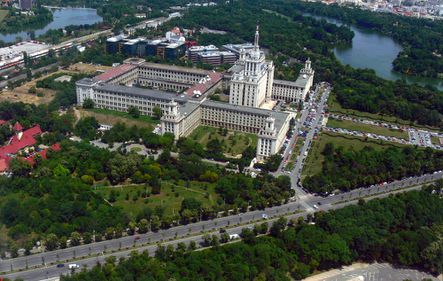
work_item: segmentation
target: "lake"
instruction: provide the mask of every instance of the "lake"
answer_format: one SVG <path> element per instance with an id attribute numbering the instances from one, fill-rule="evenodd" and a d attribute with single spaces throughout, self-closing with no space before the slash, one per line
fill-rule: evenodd
<path id="1" fill-rule="evenodd" d="M 352 41 L 352 46 L 344 46 L 335 48 L 334 52 L 337 58 L 341 63 L 349 65 L 355 68 L 366 68 L 373 69 L 379 77 L 389 80 L 394 80 L 403 79 L 410 83 L 417 83 L 421 85 L 431 85 L 443 91 L 443 80 L 411 76 L 406 75 L 393 71 L 393 67 L 392 63 L 402 49 L 402 47 L 391 38 L 374 31 L 370 31 L 359 28 L 353 25 L 347 25 L 355 34 Z M 308 13 L 304 13 L 305 16 L 309 16 L 318 19 L 323 19 L 338 26 L 343 25 L 342 21 L 331 18 L 313 15 Z"/>
<path id="2" fill-rule="evenodd" d="M 53 15 L 53 21 L 47 25 L 43 28 L 34 30 L 36 38 L 51 29 L 57 29 L 72 25 L 94 24 L 97 23 L 102 22 L 103 19 L 97 13 L 96 9 L 80 8 L 51 8 Z M 30 34 L 28 31 L 24 32 L 20 32 L 11 34 L 0 34 L 0 40 L 8 43 L 15 42 L 18 36 L 24 40 L 30 39 Z"/>

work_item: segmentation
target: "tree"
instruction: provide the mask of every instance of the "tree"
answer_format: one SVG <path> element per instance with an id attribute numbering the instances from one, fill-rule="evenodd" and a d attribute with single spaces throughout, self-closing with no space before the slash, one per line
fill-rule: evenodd
<path id="1" fill-rule="evenodd" d="M 255 243 L 255 238 L 256 238 L 254 233 L 253 230 L 252 230 L 248 228 L 243 228 L 240 235 L 243 240 L 245 243 L 250 244 Z"/>
<path id="2" fill-rule="evenodd" d="M 155 106 L 153 109 L 153 115 L 155 119 L 160 120 L 162 116 L 162 111 L 160 107 L 159 106 Z"/>
<path id="3" fill-rule="evenodd" d="M 144 219 L 141 219 L 138 225 L 139 233 L 147 233 L 149 229 L 149 224 L 148 220 L 143 218 Z"/>
<path id="4" fill-rule="evenodd" d="M 26 76 L 28 81 L 31 81 L 32 79 L 32 73 L 31 69 L 27 68 L 26 71 Z"/>
<path id="5" fill-rule="evenodd" d="M 134 118 L 139 118 L 140 116 L 140 111 L 137 107 L 133 106 L 130 106 L 128 109 L 128 114 L 132 116 Z"/>
<path id="6" fill-rule="evenodd" d="M 52 251 L 53 250 L 57 249 L 59 245 L 59 243 L 58 239 L 56 235 L 51 233 L 52 234 L 48 234 L 45 240 L 45 246 L 46 250 Z"/>
<path id="7" fill-rule="evenodd" d="M 98 122 L 95 117 L 85 117 L 80 119 L 77 123 L 75 127 L 74 133 L 78 136 L 83 139 L 90 140 L 94 140 L 97 133 L 97 130 L 100 126 Z"/>
<path id="8" fill-rule="evenodd" d="M 82 107 L 85 109 L 93 109 L 95 106 L 95 104 L 93 100 L 88 98 L 84 100 L 83 103 Z"/>
<path id="9" fill-rule="evenodd" d="M 109 240 L 114 238 L 114 234 L 115 230 L 113 227 L 108 227 L 107 229 L 106 227 L 105 236 L 106 240 Z"/>
<path id="10" fill-rule="evenodd" d="M 203 238 L 202 245 L 205 247 L 207 247 L 211 245 L 212 239 L 211 235 L 210 235 L 206 233 L 206 234 L 203 235 L 202 240 Z"/>
<path id="11" fill-rule="evenodd" d="M 32 168 L 29 162 L 19 159 L 15 158 L 17 159 L 12 159 L 10 162 L 9 167 L 13 175 L 19 177 L 27 176 L 30 172 Z"/>
<path id="12" fill-rule="evenodd" d="M 275 237 L 279 237 L 282 232 L 286 227 L 287 226 L 287 222 L 286 218 L 282 217 L 277 220 L 278 221 L 273 222 L 273 223 L 270 229 L 270 234 Z"/>
<path id="13" fill-rule="evenodd" d="M 161 223 L 160 219 L 157 215 L 153 215 L 151 219 L 151 231 L 158 231 L 160 229 Z"/>
<path id="14" fill-rule="evenodd" d="M 62 236 L 59 240 L 59 247 L 60 249 L 64 249 L 67 248 L 67 238 L 66 236 Z"/>
<path id="15" fill-rule="evenodd" d="M 130 221 L 128 225 L 128 235 L 134 235 L 137 225 L 134 221 Z"/>
<path id="16" fill-rule="evenodd" d="M 79 233 L 77 232 L 72 232 L 70 238 L 70 245 L 72 246 L 76 246 L 80 245 L 81 241 L 81 237 Z"/>
<path id="17" fill-rule="evenodd" d="M 65 177 L 69 175 L 70 173 L 70 171 L 61 164 L 59 164 L 54 168 L 53 173 L 55 177 Z"/>
<path id="18" fill-rule="evenodd" d="M 188 251 L 193 251 L 197 248 L 196 243 L 195 241 L 191 241 L 188 246 Z"/>
<path id="19" fill-rule="evenodd" d="M 93 238 L 91 233 L 90 232 L 87 232 L 83 233 L 83 240 L 84 244 L 89 244 L 93 242 L 92 238 Z"/>
<path id="20" fill-rule="evenodd" d="M 194 198 L 190 197 L 192 198 L 187 198 L 183 199 L 181 206 L 180 213 L 182 213 L 188 210 L 192 213 L 193 216 L 196 216 L 202 212 L 202 203 Z"/>
<path id="21" fill-rule="evenodd" d="M 211 242 L 211 246 L 215 248 L 219 247 L 220 245 L 220 241 L 218 236 L 216 235 L 212 235 Z"/>

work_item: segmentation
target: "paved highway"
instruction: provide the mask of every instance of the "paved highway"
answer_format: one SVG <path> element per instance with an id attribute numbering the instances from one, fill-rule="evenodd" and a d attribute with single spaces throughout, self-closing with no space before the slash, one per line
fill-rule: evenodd
<path id="1" fill-rule="evenodd" d="M 313 210 L 303 210 L 299 202 L 290 202 L 283 205 L 215 219 L 208 221 L 203 221 L 187 225 L 179 226 L 157 232 L 138 235 L 141 239 L 136 239 L 136 235 L 64 249 L 1 261 L 0 266 L 0 272 L 8 272 L 20 270 L 25 271 L 8 274 L 4 277 L 13 278 L 21 277 L 26 280 L 39 280 L 49 277 L 54 277 L 69 270 L 65 268 L 58 268 L 53 265 L 78 258 L 77 264 L 91 266 L 95 264 L 97 260 L 102 261 L 107 255 L 126 256 L 132 250 L 142 251 L 146 249 L 153 251 L 156 247 L 148 244 L 169 241 L 175 244 L 179 242 L 201 241 L 201 231 L 216 231 L 220 228 L 228 228 L 228 233 L 240 233 L 241 228 L 251 226 L 257 222 L 261 222 L 264 214 L 271 218 L 285 216 L 289 219 L 308 215 Z M 325 211 L 340 208 L 348 205 L 350 201 L 355 201 L 360 198 L 371 197 L 381 197 L 406 189 L 415 189 L 424 184 L 443 178 L 443 172 L 440 172 L 394 182 L 384 185 L 355 190 L 347 193 L 339 194 L 323 198 L 316 197 L 307 198 L 306 203 L 310 206 L 317 205 L 316 209 Z M 241 224 L 241 227 L 229 228 Z"/>
<path id="2" fill-rule="evenodd" d="M 262 221 L 262 214 L 268 214 L 270 224 L 280 216 L 284 216 L 288 219 L 296 219 L 307 216 L 312 211 L 300 211 L 298 202 L 291 202 L 284 205 L 266 209 L 261 211 L 255 211 L 217 219 L 209 221 L 205 221 L 148 234 L 140 235 L 140 240 L 135 240 L 135 236 L 131 236 L 113 240 L 79 246 L 67 249 L 3 261 L 2 268 L 11 261 L 17 268 L 28 260 L 29 268 L 35 265 L 39 267 L 9 274 L 3 276 L 11 279 L 20 278 L 31 281 L 56 277 L 62 274 L 70 274 L 71 272 L 66 263 L 61 269 L 55 265 L 68 258 L 72 260 L 74 251 L 77 258 L 84 258 L 70 262 L 78 264 L 82 268 L 91 268 L 98 262 L 102 263 L 109 256 L 126 257 L 134 250 L 141 252 L 147 250 L 153 255 L 157 246 L 151 243 L 161 242 L 165 245 L 175 245 L 181 242 L 188 243 L 192 240 L 199 244 L 202 240 L 201 230 L 216 234 L 219 228 L 226 227 L 229 234 L 240 233 L 242 228 L 249 227 Z M 398 181 L 382 186 L 376 186 L 347 193 L 321 198 L 321 204 L 317 208 L 322 211 L 327 211 L 342 208 L 351 204 L 356 204 L 359 198 L 366 197 L 370 199 L 385 197 L 391 194 L 420 188 L 422 184 L 443 178 L 443 172 Z M 195 235 L 188 237 L 185 236 L 193 232 Z M 46 265 L 41 261 L 44 257 Z M 309 204 L 319 203 L 313 201 Z M 241 226 L 233 226 L 241 223 Z"/>

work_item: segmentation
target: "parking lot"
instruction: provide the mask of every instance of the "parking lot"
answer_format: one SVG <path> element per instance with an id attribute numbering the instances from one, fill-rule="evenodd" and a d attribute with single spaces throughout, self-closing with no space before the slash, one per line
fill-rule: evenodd
<path id="1" fill-rule="evenodd" d="M 386 263 L 360 264 L 359 263 L 344 267 L 341 269 L 337 269 L 326 272 L 304 279 L 306 281 L 348 281 L 352 280 L 371 281 L 404 281 L 402 280 L 420 281 L 426 278 L 436 281 L 440 279 L 426 273 L 411 269 L 403 269 L 395 268 L 391 265 Z"/>

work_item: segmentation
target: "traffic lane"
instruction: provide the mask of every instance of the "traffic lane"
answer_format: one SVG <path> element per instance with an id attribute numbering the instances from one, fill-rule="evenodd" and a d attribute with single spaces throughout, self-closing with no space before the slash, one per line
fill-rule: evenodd
<path id="1" fill-rule="evenodd" d="M 12 279 L 21 278 L 31 281 L 60 276 L 60 274 L 70 274 L 70 270 L 65 268 L 58 268 L 54 266 L 44 268 L 40 268 L 23 272 L 15 273 L 4 276 Z M 85 259 L 74 263 L 81 265 L 81 267 L 90 268 L 94 266 L 98 262 L 103 263 L 107 257 L 112 256 L 117 257 L 117 261 L 121 257 L 127 257 L 133 250 L 122 251 L 124 252 L 113 253 L 101 256 Z M 354 200 L 352 201 L 344 202 L 339 204 L 322 206 L 320 210 L 323 211 L 327 211 L 339 209 L 350 205 L 357 204 L 359 200 Z M 163 243 L 163 245 L 170 245 L 168 244 L 176 245 L 181 242 L 188 243 L 191 241 L 195 241 L 197 243 L 201 242 L 203 235 L 197 235 L 199 236 L 190 237 Z M 284 216 L 289 220 L 296 220 L 302 216 L 305 220 L 308 215 L 314 213 L 305 211 L 306 212 L 292 214 Z M 243 228 L 251 227 L 255 224 L 250 224 L 248 225 L 240 226 L 227 230 L 227 233 L 232 234 L 240 234 Z M 148 250 L 150 255 L 153 255 L 157 246 L 155 245 L 150 245 L 135 250 L 141 252 Z M 382 193 L 368 199 L 381 198 L 391 195 L 389 193 Z M 406 190 L 405 189 L 394 191 L 398 193 L 420 188 L 420 186 L 415 186 Z M 279 218 L 269 219 L 268 224 L 270 224 Z"/>
<path id="2" fill-rule="evenodd" d="M 428 174 L 415 178 L 410 178 L 403 180 L 399 181 L 395 181 L 389 184 L 373 186 L 374 187 L 362 188 L 356 189 L 345 193 L 337 194 L 333 196 L 324 197 L 318 197 L 310 199 L 309 202 L 311 204 L 316 204 L 321 203 L 322 205 L 327 204 L 332 204 L 340 202 L 345 200 L 356 199 L 372 195 L 389 192 L 411 186 L 416 185 L 420 185 L 429 183 L 443 178 L 443 173 L 438 173 L 434 174 Z"/>
<path id="3" fill-rule="evenodd" d="M 165 230 L 161 230 L 157 232 L 151 232 L 147 234 L 141 234 L 123 237 L 118 239 L 109 240 L 83 245 L 60 250 L 46 252 L 5 261 L 1 263 L 1 272 L 7 272 L 11 271 L 11 264 L 13 270 L 24 269 L 32 267 L 64 261 L 75 258 L 79 258 L 111 251 L 115 251 L 124 248 L 132 247 L 136 243 L 137 245 L 156 242 L 176 237 L 180 237 L 197 233 L 203 230 L 210 230 L 259 219 L 263 213 L 270 217 L 281 214 L 286 211 L 287 212 L 299 210 L 300 206 L 296 201 L 283 206 L 279 206 L 262 210 L 258 210 L 208 221 L 203 221 L 187 225 L 183 225 Z M 136 236 L 140 237 L 139 241 L 134 240 Z"/>
<path id="4" fill-rule="evenodd" d="M 11 279 L 20 278 L 31 281 L 45 279 L 59 276 L 62 274 L 67 275 L 71 274 L 71 270 L 68 268 L 68 264 L 65 264 L 64 267 L 60 268 L 55 265 L 31 270 L 27 271 L 9 274 L 4 276 Z M 76 264 L 81 267 L 73 272 L 77 272 L 84 268 L 89 269 L 96 265 L 98 263 L 104 263 L 106 258 L 112 256 L 116 257 L 118 261 L 122 257 L 127 258 L 133 251 L 142 252 L 147 250 L 150 256 L 154 256 L 158 245 L 149 245 L 136 249 L 132 249 L 114 253 L 111 253 L 103 255 L 69 263 L 70 264 Z M 188 244 L 192 241 L 196 242 L 198 246 L 203 240 L 203 234 L 199 235 L 162 243 L 163 246 L 171 245 L 175 246 L 179 243 L 183 243 Z M 240 234 L 243 228 L 250 228 L 254 226 L 254 224 L 250 224 L 248 225 L 240 226 L 225 230 L 229 234 Z M 220 232 L 213 232 L 209 234 L 220 236 Z M 306 216 L 306 214 L 295 214 L 296 217 Z M 278 218 L 274 218 L 268 222 L 269 225 Z"/>
<path id="5" fill-rule="evenodd" d="M 8 260 L 2 263 L 2 271 L 10 271 L 10 266 L 6 264 L 12 261 L 14 270 L 19 268 L 23 269 L 27 267 L 40 266 L 44 264 L 55 263 L 64 260 L 82 257 L 92 254 L 99 254 L 108 251 L 131 247 L 136 243 L 138 245 L 152 242 L 156 242 L 178 236 L 178 237 L 204 230 L 210 230 L 259 219 L 261 215 L 265 214 L 270 217 L 286 213 L 300 210 L 300 202 L 292 202 L 285 205 L 253 211 L 232 216 L 220 218 L 210 221 L 203 221 L 189 225 L 185 225 L 156 232 L 145 234 L 124 237 L 119 239 L 109 240 L 75 247 L 66 249 L 43 253 L 35 255 Z M 341 201 L 344 199 L 354 198 L 391 190 L 405 185 L 418 184 L 423 182 L 442 178 L 443 173 L 437 173 L 416 178 L 408 179 L 392 183 L 385 186 L 380 190 L 381 187 L 375 186 L 372 188 L 360 190 L 360 189 L 343 194 L 338 194 L 334 196 L 325 198 L 318 197 L 308 200 L 315 205 L 316 200 L 321 200 L 327 204 Z M 140 236 L 140 242 L 135 240 L 136 236 Z"/>

